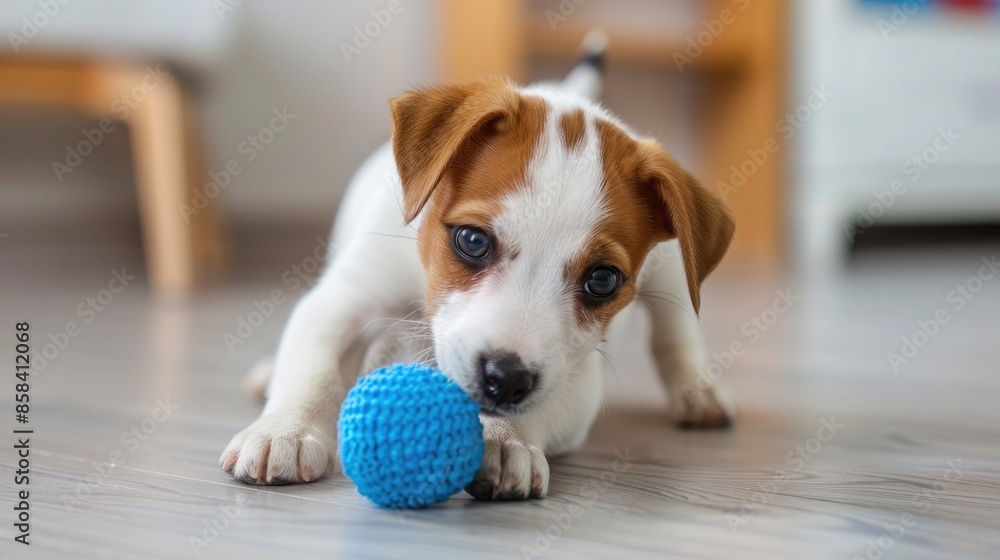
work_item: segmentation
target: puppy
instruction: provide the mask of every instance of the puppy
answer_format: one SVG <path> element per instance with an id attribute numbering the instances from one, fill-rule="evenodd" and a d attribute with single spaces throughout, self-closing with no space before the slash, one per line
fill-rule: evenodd
<path id="1" fill-rule="evenodd" d="M 700 284 L 722 259 L 734 232 L 734 221 L 723 203 L 676 163 L 655 141 L 638 137 L 593 100 L 600 85 L 600 49 L 595 49 L 561 83 L 520 88 L 501 78 L 413 91 L 391 101 L 392 141 L 365 162 L 351 182 L 336 223 L 331 261 L 318 283 L 295 307 L 279 345 L 262 417 L 231 439 L 219 463 L 236 478 L 252 484 L 284 484 L 314 481 L 335 467 L 336 423 L 343 398 L 361 373 L 376 364 L 364 358 L 378 338 L 377 319 L 411 316 L 413 302 L 422 302 L 422 321 L 436 365 L 481 405 L 486 447 L 482 470 L 467 491 L 480 500 L 542 498 L 548 490 L 548 457 L 567 452 L 582 444 L 602 400 L 598 345 L 641 290 L 662 303 L 652 314 L 652 354 L 669 392 L 675 421 L 686 426 L 724 426 L 734 413 L 717 384 L 697 383 L 708 360 L 697 320 Z"/>

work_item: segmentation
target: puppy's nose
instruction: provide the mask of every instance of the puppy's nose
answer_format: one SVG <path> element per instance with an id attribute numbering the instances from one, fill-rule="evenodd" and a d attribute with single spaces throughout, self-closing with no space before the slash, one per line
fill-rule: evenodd
<path id="1" fill-rule="evenodd" d="M 518 355 L 507 352 L 483 354 L 480 360 L 484 391 L 487 397 L 498 404 L 516 404 L 522 401 L 532 389 L 535 380 L 536 374 L 525 365 Z"/>

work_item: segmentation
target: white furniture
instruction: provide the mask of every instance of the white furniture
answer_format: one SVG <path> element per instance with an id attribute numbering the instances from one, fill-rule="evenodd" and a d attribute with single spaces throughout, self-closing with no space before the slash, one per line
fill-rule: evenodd
<path id="1" fill-rule="evenodd" d="M 805 102 L 812 86 L 825 86 L 835 95 L 798 130 L 792 175 L 793 199 L 790 209 L 796 263 L 802 270 L 821 271 L 839 268 L 848 252 L 850 237 L 844 231 L 864 213 L 874 216 L 876 224 L 987 221 L 1000 219 L 1000 16 L 994 14 L 953 14 L 925 6 L 901 25 L 893 24 L 891 7 L 866 5 L 858 1 L 823 1 L 795 3 L 792 107 Z M 958 137 L 946 151 L 938 149 L 947 143 L 936 139 L 949 128 Z M 895 181 L 902 182 L 902 194 L 888 195 Z"/>

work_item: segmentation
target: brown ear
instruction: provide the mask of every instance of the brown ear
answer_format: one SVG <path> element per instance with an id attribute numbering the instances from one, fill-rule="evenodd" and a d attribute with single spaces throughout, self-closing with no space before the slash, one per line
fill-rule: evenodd
<path id="1" fill-rule="evenodd" d="M 700 286 L 703 281 L 722 259 L 732 239 L 735 229 L 735 221 L 726 205 L 713 193 L 703 187 L 692 175 L 682 168 L 655 142 L 645 140 L 640 143 L 640 148 L 644 153 L 640 170 L 641 180 L 654 188 L 665 208 L 663 225 L 668 236 L 677 238 L 682 252 L 691 300 L 696 314 L 700 308 Z"/>
<path id="2" fill-rule="evenodd" d="M 419 214 L 459 150 L 479 132 L 500 126 L 514 114 L 520 98 L 508 81 L 497 79 L 489 79 L 462 85 L 439 87 L 409 92 L 390 101 L 392 124 L 392 146 L 402 185 L 404 218 L 408 224 Z"/>

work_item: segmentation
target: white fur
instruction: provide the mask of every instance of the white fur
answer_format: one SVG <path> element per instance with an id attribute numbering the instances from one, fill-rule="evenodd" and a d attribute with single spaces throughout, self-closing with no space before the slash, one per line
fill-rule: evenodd
<path id="1" fill-rule="evenodd" d="M 503 248 L 518 255 L 513 259 L 505 259 L 494 265 L 495 270 L 469 292 L 452 294 L 439 308 L 433 320 L 438 362 L 441 368 L 469 391 L 478 380 L 478 355 L 497 349 L 514 352 L 527 364 L 539 371 L 537 386 L 522 406 L 526 409 L 546 400 L 565 383 L 567 372 L 594 349 L 601 336 L 600 330 L 582 328 L 575 319 L 576 285 L 568 285 L 564 276 L 565 267 L 581 254 L 588 237 L 608 215 L 601 196 L 602 171 L 597 138 L 591 119 L 586 120 L 584 141 L 571 152 L 564 146 L 558 124 L 562 112 L 550 101 L 547 122 L 526 176 L 529 188 L 518 190 L 503 201 L 504 210 L 493 219 L 491 230 Z"/>
<path id="2" fill-rule="evenodd" d="M 573 298 L 563 277 L 564 266 L 578 255 L 588 234 L 609 216 L 601 202 L 602 167 L 594 119 L 611 117 L 603 108 L 575 94 L 548 87 L 532 87 L 521 93 L 543 97 L 549 110 L 543 137 L 528 170 L 529 187 L 509 197 L 491 225 L 503 246 L 517 248 L 519 255 L 468 292 L 450 294 L 430 321 L 438 367 L 469 391 L 478 374 L 475 362 L 478 353 L 488 347 L 509 349 L 540 370 L 539 386 L 515 417 L 483 417 L 487 449 L 478 481 L 490 489 L 487 498 L 541 497 L 547 492 L 549 471 L 545 457 L 570 451 L 582 443 L 601 403 L 601 378 L 597 348 L 602 332 L 581 327 L 574 318 Z M 365 362 L 364 355 L 379 335 L 378 319 L 412 316 L 412 304 L 423 297 L 425 275 L 418 257 L 415 238 L 420 219 L 410 226 L 403 225 L 399 182 L 390 148 L 382 147 L 364 164 L 352 181 L 337 220 L 331 264 L 313 290 L 297 304 L 279 345 L 268 401 L 260 419 L 234 437 L 219 461 L 237 478 L 252 483 L 305 482 L 319 477 L 335 464 L 335 425 L 342 399 L 362 371 L 378 364 Z M 688 293 L 682 260 L 674 242 L 658 245 L 647 260 L 640 278 L 654 290 L 673 293 L 676 305 L 660 305 L 654 316 L 654 355 L 675 402 L 675 415 L 681 420 L 732 414 L 711 388 L 684 399 L 682 387 L 696 386 L 698 373 L 706 364 L 704 346 Z M 559 113 L 578 107 L 585 109 L 585 134 L 581 144 L 567 152 L 557 127 Z"/>

